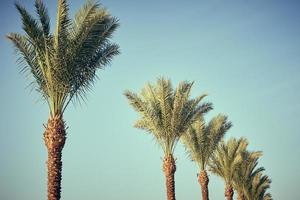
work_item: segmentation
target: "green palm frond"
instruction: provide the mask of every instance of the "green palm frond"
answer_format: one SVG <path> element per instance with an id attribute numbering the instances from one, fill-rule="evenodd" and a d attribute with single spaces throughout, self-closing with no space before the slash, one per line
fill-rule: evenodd
<path id="1" fill-rule="evenodd" d="M 124 93 L 132 107 L 140 114 L 141 118 L 135 123 L 135 127 L 145 130 L 153 135 L 156 140 L 163 149 L 165 154 L 169 154 L 173 153 L 175 147 L 180 137 L 185 133 L 188 128 L 199 116 L 204 114 L 212 108 L 210 103 L 200 104 L 204 96 L 193 99 L 190 99 L 190 91 L 193 83 L 185 82 L 181 82 L 175 90 L 173 88 L 170 80 L 167 80 L 163 78 L 158 78 L 156 85 L 152 85 L 149 83 L 143 88 L 140 95 L 127 91 Z"/>
<path id="2" fill-rule="evenodd" d="M 70 49 L 68 52 L 70 58 L 68 66 L 73 66 L 74 69 L 69 69 L 74 73 L 71 77 L 70 83 L 72 81 L 71 96 L 84 97 L 86 92 L 90 89 L 96 77 L 95 73 L 97 69 L 101 69 L 110 63 L 113 57 L 119 54 L 119 46 L 110 42 L 110 38 L 119 25 L 118 20 L 110 15 L 107 11 L 98 4 L 91 1 L 88 1 L 77 13 L 72 25 L 70 37 Z"/>
<path id="3" fill-rule="evenodd" d="M 241 153 L 246 150 L 246 149 L 248 145 L 248 141 L 244 138 L 237 139 L 233 138 L 230 138 L 226 144 L 223 140 L 221 143 L 218 147 L 216 151 L 211 158 L 211 162 L 209 164 L 209 170 L 215 174 L 223 178 L 226 184 L 232 184 L 234 177 L 234 173 L 237 169 L 239 165 L 242 161 L 242 157 Z"/>
<path id="4" fill-rule="evenodd" d="M 245 190 L 245 196 L 247 200 L 263 200 L 272 199 L 271 195 L 268 193 L 267 192 L 267 191 L 270 187 L 271 183 L 271 179 L 266 175 L 264 175 L 261 173 L 257 173 L 256 175 L 252 177 L 247 188 Z"/>
<path id="5" fill-rule="evenodd" d="M 37 14 L 39 18 L 41 25 L 44 37 L 49 37 L 50 33 L 50 20 L 47 8 L 45 6 L 41 0 L 36 0 L 35 2 L 35 6 Z"/>
<path id="6" fill-rule="evenodd" d="M 265 195 L 264 193 L 263 200 L 273 200 L 272 195 L 270 193 L 266 193 Z"/>
<path id="7" fill-rule="evenodd" d="M 232 125 L 231 122 L 228 121 L 227 116 L 222 115 L 218 115 L 211 120 L 207 125 L 202 116 L 195 122 L 192 125 L 188 130 L 186 134 L 183 135 L 182 140 L 185 146 L 187 151 L 190 158 L 198 164 L 201 170 L 205 170 L 207 164 L 210 158 L 214 152 L 222 138 Z"/>
<path id="8" fill-rule="evenodd" d="M 241 153 L 242 158 L 242 162 L 239 165 L 234 174 L 233 185 L 234 189 L 242 193 L 244 193 L 245 190 L 251 181 L 252 177 L 256 176 L 256 174 L 263 172 L 265 169 L 262 167 L 257 168 L 258 163 L 258 159 L 262 156 L 262 152 L 260 151 L 255 151 L 251 152 L 247 150 L 245 150 L 245 151 Z"/>
<path id="9" fill-rule="evenodd" d="M 32 16 L 29 13 L 25 8 L 18 3 L 15 3 L 15 5 L 17 9 L 21 16 L 23 26 L 23 30 L 24 30 L 27 36 L 29 41 L 35 45 L 35 48 L 43 48 L 44 43 L 43 40 L 43 35 L 41 27 L 39 27 L 38 21 Z M 40 51 L 43 49 L 39 49 Z"/>
<path id="10" fill-rule="evenodd" d="M 15 5 L 21 16 L 24 30 L 26 34 L 22 35 L 14 33 L 8 34 L 7 38 L 11 40 L 19 53 L 23 66 L 22 71 L 27 71 L 31 72 L 36 83 L 36 90 L 40 91 L 48 103 L 51 115 L 62 114 L 68 105 L 70 101 L 80 99 L 79 97 L 84 98 L 85 94 L 90 90 L 97 76 L 96 71 L 110 64 L 113 57 L 119 54 L 119 46 L 111 42 L 110 39 L 113 33 L 119 25 L 117 19 L 113 17 L 103 8 L 97 3 L 90 1 L 84 5 L 76 15 L 75 20 L 69 20 L 68 5 L 66 0 L 59 0 L 58 3 L 56 27 L 54 34 L 50 33 L 50 20 L 47 9 L 41 0 L 35 0 L 35 6 L 38 20 L 29 14 L 25 8 L 18 4 Z"/>
<path id="11" fill-rule="evenodd" d="M 64 52 L 68 46 L 68 42 L 66 42 L 69 38 L 69 29 L 71 22 L 71 21 L 69 18 L 68 12 L 69 10 L 67 2 L 67 0 L 58 0 L 57 15 L 56 24 L 56 28 L 54 36 L 54 47 L 57 53 L 58 57 L 58 59 L 62 59 L 60 61 L 61 63 L 64 58 L 63 59 Z"/>
<path id="12" fill-rule="evenodd" d="M 27 37 L 24 36 L 19 34 L 13 33 L 10 34 L 6 37 L 11 40 L 13 43 L 17 51 L 20 55 L 20 63 L 19 63 L 21 67 L 20 71 L 23 73 L 30 73 L 34 76 L 35 81 L 32 82 L 32 84 L 36 83 L 34 88 L 39 92 L 40 92 L 43 97 L 47 100 L 47 98 L 48 100 L 46 83 L 44 78 L 43 73 L 39 65 L 39 62 L 36 55 L 36 52 Z"/>

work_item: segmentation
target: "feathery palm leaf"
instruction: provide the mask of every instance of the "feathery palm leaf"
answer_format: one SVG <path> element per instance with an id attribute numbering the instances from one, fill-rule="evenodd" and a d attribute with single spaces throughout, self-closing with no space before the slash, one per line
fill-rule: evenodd
<path id="1" fill-rule="evenodd" d="M 182 140 L 185 146 L 187 151 L 190 158 L 198 164 L 201 170 L 205 170 L 207 164 L 212 154 L 213 154 L 219 143 L 225 134 L 230 128 L 233 125 L 228 121 L 227 116 L 221 115 L 214 117 L 206 126 L 204 119 L 201 117 L 188 129 L 187 133 L 183 135 Z"/>
<path id="2" fill-rule="evenodd" d="M 250 182 L 249 183 L 249 184 L 245 191 L 245 196 L 247 200 L 263 200 L 272 199 L 271 195 L 268 192 L 267 194 L 267 189 L 269 189 L 270 188 L 271 180 L 267 175 L 263 175 L 262 173 L 257 173 L 256 175 L 252 177 Z"/>
<path id="3" fill-rule="evenodd" d="M 215 174 L 223 178 L 226 184 L 232 184 L 234 178 L 234 174 L 238 167 L 242 161 L 242 155 L 241 153 L 245 151 L 248 144 L 248 141 L 244 138 L 237 139 L 233 138 L 230 138 L 226 144 L 223 140 L 221 143 L 218 147 L 215 153 L 211 158 L 211 162 L 209 163 L 210 171 L 211 171 Z"/>
<path id="4" fill-rule="evenodd" d="M 262 152 L 261 151 L 257 151 L 251 152 L 247 150 L 245 150 L 245 151 L 241 153 L 242 159 L 242 161 L 237 168 L 234 174 L 233 185 L 234 189 L 238 191 L 240 195 L 244 195 L 244 192 L 248 185 L 252 177 L 253 177 L 257 174 L 262 172 L 265 169 L 262 167 L 256 168 L 258 163 L 258 159 L 262 156 Z"/>

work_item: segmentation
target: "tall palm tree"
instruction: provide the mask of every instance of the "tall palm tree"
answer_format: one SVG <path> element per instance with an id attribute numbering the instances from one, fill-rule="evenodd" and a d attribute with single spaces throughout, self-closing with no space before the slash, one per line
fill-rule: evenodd
<path id="1" fill-rule="evenodd" d="M 256 168 L 258 163 L 258 159 L 262 156 L 262 152 L 260 151 L 255 151 L 251 152 L 247 150 L 245 150 L 245 151 L 241 153 L 242 158 L 242 162 L 239 165 L 234 174 L 233 184 L 233 188 L 237 191 L 238 195 L 237 199 L 240 200 L 245 200 L 245 196 L 244 194 L 247 187 L 252 177 L 253 177 L 257 174 L 262 172 L 265 169 L 262 167 Z"/>
<path id="2" fill-rule="evenodd" d="M 222 138 L 232 125 L 227 119 L 227 117 L 223 115 L 219 115 L 215 117 L 206 125 L 204 120 L 201 116 L 188 130 L 187 133 L 182 136 L 182 141 L 185 146 L 187 150 L 188 154 L 192 161 L 196 162 L 200 169 L 198 176 L 198 181 L 201 187 L 202 193 L 202 200 L 209 200 L 208 186 L 209 180 L 206 169 L 208 163 L 210 158 L 214 152 Z"/>
<path id="3" fill-rule="evenodd" d="M 137 128 L 145 130 L 154 136 L 155 139 L 162 148 L 164 152 L 163 170 L 166 178 L 167 200 L 175 200 L 175 187 L 174 176 L 176 169 L 175 161 L 173 155 L 175 147 L 178 141 L 192 123 L 203 114 L 212 109 L 211 103 L 200 103 L 206 95 L 202 95 L 193 99 L 190 98 L 190 93 L 193 83 L 185 82 L 181 82 L 174 91 L 170 81 L 160 77 L 157 81 L 156 85 L 146 84 L 140 95 L 129 91 L 124 92 L 130 104 L 140 114 L 141 118 L 137 120 L 134 126 Z"/>
<path id="4" fill-rule="evenodd" d="M 68 5 L 66 0 L 58 0 L 57 19 L 54 33 L 50 33 L 50 21 L 47 9 L 41 0 L 35 0 L 35 7 L 38 19 L 36 19 L 23 7 L 17 3 L 15 5 L 21 16 L 23 27 L 25 34 L 11 33 L 7 35 L 7 39 L 11 40 L 19 53 L 22 65 L 22 71 L 30 72 L 34 79 L 33 84 L 34 88 L 38 91 L 49 106 L 50 114 L 44 135 L 44 139 L 48 152 L 48 200 L 56 200 L 60 199 L 62 162 L 61 157 L 66 138 L 66 126 L 63 118 L 63 114 L 70 101 L 82 99 L 91 88 L 96 78 L 96 70 L 103 68 L 111 61 L 113 57 L 119 53 L 119 46 L 109 41 L 112 35 L 119 25 L 117 19 L 109 14 L 106 10 L 97 3 L 90 1 L 85 4 L 77 13 L 74 20 L 70 20 L 68 11 L 69 11 Z"/>
<path id="5" fill-rule="evenodd" d="M 263 173 L 258 173 L 254 176 L 252 177 L 247 188 L 246 187 L 245 194 L 246 200 L 272 200 L 271 194 L 269 193 L 267 193 L 267 189 L 269 189 L 271 184 L 271 179 L 266 175 L 261 174 Z"/>
<path id="6" fill-rule="evenodd" d="M 218 147 L 215 153 L 211 158 L 211 162 L 209 163 L 210 171 L 219 176 L 223 178 L 225 183 L 225 196 L 227 200 L 232 200 L 233 198 L 234 193 L 233 186 L 234 174 L 242 160 L 241 152 L 245 151 L 248 144 L 247 140 L 244 138 L 237 139 L 233 138 L 230 138 L 226 144 L 223 140 L 221 143 Z"/>

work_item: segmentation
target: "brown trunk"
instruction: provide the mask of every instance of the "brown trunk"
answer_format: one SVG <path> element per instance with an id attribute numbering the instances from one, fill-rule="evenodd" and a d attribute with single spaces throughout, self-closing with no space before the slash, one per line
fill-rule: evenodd
<path id="1" fill-rule="evenodd" d="M 232 200 L 233 198 L 234 191 L 233 190 L 232 186 L 229 184 L 227 184 L 225 188 L 225 196 L 227 200 Z"/>
<path id="2" fill-rule="evenodd" d="M 48 159 L 47 163 L 48 171 L 48 200 L 59 200 L 61 196 L 61 183 L 62 161 L 61 162 L 62 155 L 62 150 L 64 146 L 66 138 L 65 125 L 64 120 L 63 122 L 62 116 L 58 115 L 49 118 L 44 135 L 44 139 L 48 152 Z"/>
<path id="3" fill-rule="evenodd" d="M 206 171 L 205 170 L 201 170 L 199 174 L 198 175 L 198 181 L 201 187 L 202 193 L 202 200 L 209 200 L 209 196 L 208 187 L 209 179 Z"/>
<path id="4" fill-rule="evenodd" d="M 237 200 L 245 200 L 244 193 L 242 191 L 238 191 L 238 195 Z"/>
<path id="5" fill-rule="evenodd" d="M 163 162 L 163 170 L 165 174 L 166 180 L 167 198 L 167 200 L 175 200 L 175 186 L 174 175 L 176 170 L 176 166 L 175 161 L 172 155 L 170 154 L 168 155 L 166 155 Z"/>

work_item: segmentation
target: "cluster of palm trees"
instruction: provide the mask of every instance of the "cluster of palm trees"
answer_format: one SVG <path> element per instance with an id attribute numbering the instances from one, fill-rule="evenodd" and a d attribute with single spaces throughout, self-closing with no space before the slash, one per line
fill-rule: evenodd
<path id="1" fill-rule="evenodd" d="M 119 47 L 111 41 L 111 36 L 119 26 L 118 19 L 110 15 L 108 11 L 96 2 L 88 1 L 76 14 L 72 21 L 69 17 L 69 8 L 66 0 L 58 0 L 57 18 L 54 34 L 50 30 L 50 20 L 47 9 L 41 0 L 35 0 L 37 19 L 30 14 L 24 7 L 16 2 L 16 7 L 21 16 L 23 27 L 25 34 L 11 33 L 6 37 L 13 42 L 20 57 L 21 71 L 31 73 L 34 79 L 32 85 L 41 95 L 49 107 L 49 117 L 44 134 L 44 139 L 48 152 L 48 200 L 59 200 L 61 196 L 62 152 L 66 139 L 66 126 L 63 116 L 65 110 L 71 101 L 77 101 L 85 98 L 85 94 L 90 90 L 96 78 L 96 71 L 103 68 L 109 64 L 114 56 L 119 55 Z M 264 167 L 257 168 L 258 159 L 263 153 L 247 151 L 247 139 L 229 139 L 226 144 L 223 140 L 225 133 L 232 127 L 226 116 L 220 115 L 215 117 L 207 124 L 204 119 L 204 115 L 213 108 L 210 102 L 202 102 L 206 95 L 190 99 L 190 93 L 193 82 L 181 82 L 174 91 L 171 81 L 160 77 L 155 85 L 148 83 L 139 95 L 126 90 L 125 95 L 135 110 L 141 114 L 141 118 L 135 123 L 135 127 L 145 130 L 153 135 L 164 151 L 163 170 L 166 177 L 167 200 L 175 200 L 175 181 L 174 176 L 176 169 L 176 164 L 173 153 L 178 142 L 182 141 L 190 157 L 199 167 L 198 180 L 201 186 L 203 200 L 207 200 L 209 196 L 208 189 L 209 180 L 207 170 L 223 178 L 225 182 L 225 195 L 228 200 L 232 199 L 234 191 L 237 191 L 239 200 L 266 200 L 273 199 L 267 191 L 271 182 L 267 175 L 263 175 Z"/>
<path id="2" fill-rule="evenodd" d="M 166 178 L 167 200 L 175 200 L 175 183 L 174 176 L 176 169 L 176 165 L 173 153 L 178 141 L 182 141 L 191 160 L 199 166 L 198 181 L 201 187 L 203 200 L 209 200 L 208 185 L 209 181 L 207 169 L 218 176 L 223 177 L 225 184 L 225 196 L 227 200 L 233 200 L 234 190 L 237 191 L 239 200 L 272 200 L 271 195 L 266 191 L 270 186 L 271 180 L 267 175 L 263 175 L 264 168 L 261 167 L 257 168 L 258 160 L 263 153 L 259 151 L 251 151 L 247 150 L 248 142 L 244 137 L 239 139 L 231 138 L 226 142 L 222 139 L 232 125 L 226 116 L 220 114 L 213 118 L 207 123 L 204 118 L 205 114 L 212 109 L 212 104 L 208 102 L 202 102 L 206 95 L 202 95 L 195 98 L 190 98 L 190 93 L 193 83 L 191 82 L 181 82 L 174 90 L 170 80 L 160 77 L 155 85 L 148 83 L 139 94 L 128 91 L 124 92 L 130 104 L 141 116 L 134 125 L 137 128 L 142 129 L 153 135 L 157 142 L 162 148 L 164 153 L 163 168 Z"/>

